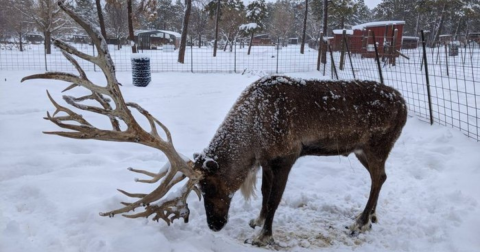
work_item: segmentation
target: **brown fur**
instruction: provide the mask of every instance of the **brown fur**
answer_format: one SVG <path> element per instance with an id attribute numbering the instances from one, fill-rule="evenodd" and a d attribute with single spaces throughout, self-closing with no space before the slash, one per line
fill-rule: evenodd
<path id="1" fill-rule="evenodd" d="M 347 155 L 353 152 L 371 174 L 372 186 L 370 197 L 364 211 L 352 227 L 352 231 L 361 231 L 369 226 L 370 219 L 374 216 L 376 204 L 381 187 L 386 178 L 384 167 L 387 158 L 406 121 L 407 109 L 401 94 L 392 88 L 372 81 L 332 81 L 302 80 L 281 76 L 273 76 L 256 81 L 244 91 L 232 108 L 208 147 L 200 157 L 196 159 L 196 168 L 206 168 L 205 177 L 200 183 L 204 196 L 207 220 L 211 229 L 218 231 L 226 224 L 231 198 L 246 180 L 248 174 L 257 164 L 261 165 L 263 174 L 262 189 L 262 209 L 258 218 L 249 222 L 252 227 L 263 224 L 262 232 L 253 242 L 258 245 L 263 245 L 273 242 L 272 233 L 272 224 L 274 215 L 284 190 L 290 169 L 299 157 L 307 155 L 327 156 L 332 155 Z"/>

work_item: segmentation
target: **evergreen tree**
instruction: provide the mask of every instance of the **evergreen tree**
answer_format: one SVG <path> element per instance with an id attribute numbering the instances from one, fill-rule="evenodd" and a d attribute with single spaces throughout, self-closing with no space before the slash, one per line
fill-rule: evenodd
<path id="1" fill-rule="evenodd" d="M 253 42 L 254 34 L 262 31 L 265 27 L 264 21 L 268 13 L 266 7 L 265 0 L 259 0 L 251 2 L 247 7 L 246 12 L 246 18 L 249 23 L 244 25 L 240 26 L 240 30 L 244 32 L 245 34 L 250 36 L 250 41 L 248 50 L 247 55 L 250 55 L 252 43 Z"/>
<path id="2" fill-rule="evenodd" d="M 373 21 L 372 12 L 365 3 L 364 0 L 358 0 L 357 5 L 356 13 L 355 18 L 355 24 L 360 24 L 369 22 Z"/>
<path id="3" fill-rule="evenodd" d="M 329 18 L 332 24 L 331 28 L 343 29 L 347 26 L 351 26 L 356 23 L 356 20 L 357 2 L 353 0 L 339 0 L 330 2 L 329 7 L 330 7 L 329 12 Z"/>

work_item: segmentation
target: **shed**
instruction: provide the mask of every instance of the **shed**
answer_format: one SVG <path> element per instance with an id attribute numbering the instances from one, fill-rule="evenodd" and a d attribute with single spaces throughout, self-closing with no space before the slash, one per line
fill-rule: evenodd
<path id="1" fill-rule="evenodd" d="M 375 35 L 378 52 L 380 57 L 391 56 L 393 51 L 393 53 L 396 58 L 400 55 L 395 52 L 401 49 L 403 29 L 404 29 L 405 21 L 380 21 L 376 22 L 372 22 L 353 26 L 353 34 L 350 41 L 350 50 L 354 53 L 360 53 L 364 57 L 375 57 L 373 38 L 368 36 L 370 30 L 375 34 Z M 397 37 L 394 39 L 394 33 L 397 29 Z M 395 44 L 395 48 L 391 47 Z"/>
<path id="2" fill-rule="evenodd" d="M 44 42 L 44 36 L 40 34 L 36 33 L 27 33 L 25 37 L 26 41 L 31 43 L 34 44 L 39 44 Z"/>
<path id="3" fill-rule="evenodd" d="M 272 45 L 274 44 L 271 39 L 269 35 L 270 34 L 258 34 L 260 35 L 255 35 L 253 39 L 252 44 L 254 46 L 268 45 Z"/>
<path id="4" fill-rule="evenodd" d="M 480 32 L 472 32 L 467 35 L 467 40 L 468 42 L 473 41 L 478 42 L 476 43 L 480 43 Z"/>
<path id="5" fill-rule="evenodd" d="M 344 29 L 335 29 L 337 30 L 333 30 L 333 37 L 331 41 L 330 41 L 332 46 L 332 50 L 337 51 L 341 50 L 343 34 Z M 345 30 L 347 39 L 347 41 L 354 35 L 353 30 Z"/>
<path id="6" fill-rule="evenodd" d="M 445 45 L 443 44 L 450 44 L 454 39 L 453 40 L 453 35 L 449 34 L 441 34 L 443 35 L 439 35 L 439 42 L 438 40 L 439 44 Z"/>
<path id="7" fill-rule="evenodd" d="M 419 41 L 419 37 L 405 36 L 403 36 L 402 39 L 402 49 L 416 49 L 418 47 Z"/>
<path id="8" fill-rule="evenodd" d="M 171 31 L 159 30 L 136 30 L 134 36 L 135 34 L 135 40 L 138 46 L 138 49 L 143 50 L 148 50 L 159 49 L 163 47 L 163 45 L 174 45 L 175 49 L 176 49 L 180 46 L 180 42 L 181 34 L 176 32 Z"/>

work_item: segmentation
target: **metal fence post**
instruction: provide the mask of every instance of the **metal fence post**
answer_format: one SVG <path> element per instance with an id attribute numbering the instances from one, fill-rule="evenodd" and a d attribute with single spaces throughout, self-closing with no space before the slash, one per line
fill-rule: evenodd
<path id="1" fill-rule="evenodd" d="M 354 79 L 356 79 L 356 77 L 354 69 L 352 60 L 351 56 L 351 52 L 349 47 L 348 42 L 346 37 L 344 37 L 344 42 L 348 55 L 350 63 L 353 76 Z"/>
<path id="2" fill-rule="evenodd" d="M 280 38 L 277 38 L 277 46 L 276 44 L 277 48 L 276 46 L 277 51 L 276 64 L 276 73 L 278 74 L 279 63 L 279 59 L 280 43 Z"/>
<path id="3" fill-rule="evenodd" d="M 331 58 L 332 74 L 334 74 L 336 78 L 336 80 L 340 80 L 339 79 L 336 67 L 335 65 L 333 53 L 331 45 L 329 43 L 328 47 L 330 54 Z"/>
<path id="4" fill-rule="evenodd" d="M 431 99 L 431 95 L 429 78 L 428 65 L 427 61 L 426 44 L 424 33 L 423 29 L 421 32 L 422 41 L 423 53 L 423 60 L 425 67 L 425 73 L 427 89 L 428 101 L 430 117 L 430 123 L 432 126 L 434 121 L 433 119 L 432 104 Z"/>
<path id="5" fill-rule="evenodd" d="M 234 43 L 234 73 L 236 73 L 236 67 L 237 59 L 236 61 L 237 53 L 237 45 L 236 41 L 237 42 L 235 38 Z"/>
<path id="6" fill-rule="evenodd" d="M 190 44 L 191 44 L 190 49 L 191 47 L 191 70 L 192 74 L 194 72 L 193 67 L 193 37 L 191 37 Z M 201 46 L 200 44 L 199 46 Z"/>
<path id="7" fill-rule="evenodd" d="M 375 55 L 377 63 L 377 65 L 379 73 L 380 80 L 381 84 L 385 84 L 384 82 L 383 73 L 382 75 L 381 65 L 378 53 L 378 49 L 377 47 L 375 35 L 374 31 L 371 31 L 375 51 Z"/>
<path id="8" fill-rule="evenodd" d="M 446 71 L 446 75 L 449 76 L 449 65 L 448 61 L 449 53 L 447 46 L 446 42 L 444 47 L 445 49 L 445 59 Z"/>
<path id="9" fill-rule="evenodd" d="M 46 45 L 44 42 L 44 55 L 45 71 L 49 72 L 48 71 L 48 66 L 47 59 L 47 55 L 46 51 L 47 51 Z"/>

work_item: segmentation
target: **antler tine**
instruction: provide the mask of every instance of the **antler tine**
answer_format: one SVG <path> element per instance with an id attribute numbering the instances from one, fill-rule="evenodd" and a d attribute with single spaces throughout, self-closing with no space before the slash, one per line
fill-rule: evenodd
<path id="1" fill-rule="evenodd" d="M 163 169 L 158 173 L 154 173 L 143 170 L 139 170 L 131 168 L 129 168 L 127 169 L 133 172 L 144 174 L 153 178 L 149 180 L 135 179 L 136 182 L 149 183 L 156 183 L 168 173 L 168 169 Z M 168 162 L 167 164 L 169 164 Z"/>
<path id="2" fill-rule="evenodd" d="M 165 178 L 164 182 L 168 183 L 161 183 L 156 189 L 139 200 L 127 206 L 105 213 L 100 213 L 101 216 L 112 216 L 116 214 L 125 213 L 131 211 L 140 206 L 145 206 L 160 199 L 165 196 L 165 195 L 173 186 L 181 181 L 187 177 L 184 175 L 176 176 L 177 170 L 173 169 L 174 170 L 170 170 Z M 126 195 L 129 196 L 128 193 L 125 192 Z"/>
<path id="3" fill-rule="evenodd" d="M 130 102 L 125 104 L 127 105 L 127 106 L 135 108 L 136 110 L 146 117 L 150 124 L 151 130 L 151 132 L 154 136 L 159 138 L 160 139 L 161 139 L 155 126 L 155 121 L 154 123 L 155 118 L 147 111 L 137 104 L 135 103 Z"/>
<path id="4" fill-rule="evenodd" d="M 61 50 L 61 51 L 64 56 L 77 70 L 79 72 L 80 78 L 87 80 L 88 80 L 87 76 L 83 69 L 80 66 L 76 60 L 68 53 L 64 50 Z"/>
<path id="5" fill-rule="evenodd" d="M 171 198 L 165 199 L 155 204 L 150 204 L 145 207 L 145 211 L 135 214 L 125 214 L 122 216 L 129 218 L 147 217 L 155 213 L 156 214 L 153 219 L 157 221 L 162 218 L 169 226 L 175 219 L 184 218 L 185 223 L 189 222 L 189 217 L 190 211 L 188 205 L 186 201 L 189 194 L 193 189 L 199 198 L 201 198 L 200 193 L 197 187 L 195 186 L 196 182 L 192 180 L 189 180 L 180 191 L 181 196 L 175 195 Z"/>
<path id="6" fill-rule="evenodd" d="M 95 85 L 91 82 L 88 80 L 82 79 L 75 75 L 67 73 L 59 72 L 47 72 L 49 73 L 40 74 L 36 74 L 24 77 L 21 81 L 22 82 L 27 81 L 25 80 L 40 79 L 45 79 L 60 80 L 62 81 L 74 83 L 82 86 L 90 90 L 101 94 L 110 95 L 109 91 L 106 88 Z"/>
<path id="7" fill-rule="evenodd" d="M 60 40 L 54 39 L 52 40 L 54 45 L 62 50 L 62 52 L 67 52 L 63 54 L 66 55 L 72 54 L 79 57 L 80 58 L 96 64 L 98 60 L 97 59 L 96 57 L 92 56 L 82 52 Z M 68 60 L 70 58 L 66 56 L 65 56 Z"/>
<path id="8" fill-rule="evenodd" d="M 78 122 L 82 125 L 86 125 L 91 126 L 91 124 L 87 121 L 80 115 L 72 111 L 71 110 L 60 105 L 52 98 L 50 94 L 47 89 L 47 95 L 49 99 L 55 107 L 56 109 L 52 117 L 47 112 L 47 119 L 51 121 L 53 120 L 51 119 L 56 119 L 60 121 L 65 121 L 69 120 Z M 68 116 L 66 117 L 55 117 L 55 115 L 60 112 L 64 112 L 68 114 Z"/>

